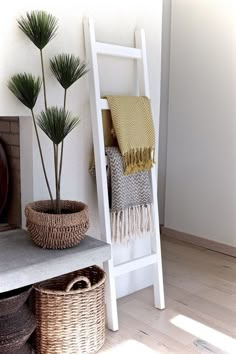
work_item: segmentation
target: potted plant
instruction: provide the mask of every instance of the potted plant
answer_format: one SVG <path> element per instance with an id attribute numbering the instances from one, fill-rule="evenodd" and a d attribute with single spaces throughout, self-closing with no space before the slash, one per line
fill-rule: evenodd
<path id="1" fill-rule="evenodd" d="M 50 199 L 41 201 L 32 202 L 26 206 L 25 211 L 28 230 L 34 242 L 38 245 L 44 248 L 49 248 L 58 249 L 71 247 L 79 243 L 83 238 L 89 226 L 88 206 L 81 202 L 61 200 L 60 194 L 61 190 L 61 179 L 63 167 L 63 163 L 64 141 L 67 136 L 79 123 L 79 118 L 74 116 L 67 110 L 66 101 L 68 89 L 88 71 L 86 63 L 71 54 L 59 54 L 50 59 L 50 67 L 51 71 L 64 90 L 64 97 L 62 106 L 49 107 L 47 101 L 46 84 L 43 51 L 47 44 L 55 37 L 58 27 L 58 20 L 53 16 L 43 11 L 33 11 L 18 19 L 18 24 L 20 29 L 31 41 L 39 50 L 42 75 L 42 79 L 29 73 L 20 73 L 13 76 L 9 81 L 8 86 L 12 93 L 30 110 L 32 117 L 44 175 Z M 38 132 L 38 126 L 46 134 L 53 144 L 54 160 L 55 188 L 55 197 L 53 197 L 52 189 L 49 182 L 45 165 L 42 148 Z M 41 87 L 43 88 L 44 104 L 44 110 L 36 117 L 34 109 Z"/>

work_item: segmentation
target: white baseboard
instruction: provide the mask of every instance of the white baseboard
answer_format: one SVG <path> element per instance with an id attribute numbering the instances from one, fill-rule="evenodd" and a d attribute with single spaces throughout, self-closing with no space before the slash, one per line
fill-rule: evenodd
<path id="1" fill-rule="evenodd" d="M 210 240 L 197 236 L 189 234 L 175 230 L 164 227 L 161 228 L 163 238 L 167 238 L 174 239 L 182 241 L 198 246 L 224 254 L 234 257 L 236 257 L 236 247 L 230 246 L 225 244 Z"/>

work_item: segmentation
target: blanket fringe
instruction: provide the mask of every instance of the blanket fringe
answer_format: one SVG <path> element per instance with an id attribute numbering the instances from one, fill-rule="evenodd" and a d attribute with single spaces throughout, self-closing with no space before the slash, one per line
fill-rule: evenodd
<path id="1" fill-rule="evenodd" d="M 153 219 L 152 214 L 153 216 L 152 204 L 148 205 L 134 206 L 121 211 L 110 211 L 111 227 L 111 234 L 113 242 L 118 243 L 126 243 L 131 240 L 136 238 L 134 237 L 139 236 L 146 233 L 154 231 L 153 223 Z"/>
<path id="2" fill-rule="evenodd" d="M 154 158 L 155 150 L 154 148 L 142 148 L 138 149 L 132 149 L 124 154 L 123 156 L 124 166 L 124 174 L 127 175 L 133 173 L 135 173 L 141 171 L 146 171 L 150 170 L 155 162 Z"/>

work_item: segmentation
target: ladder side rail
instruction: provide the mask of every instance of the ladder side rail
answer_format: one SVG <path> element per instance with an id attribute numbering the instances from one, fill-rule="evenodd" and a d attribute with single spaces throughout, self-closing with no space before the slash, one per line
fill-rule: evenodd
<path id="1" fill-rule="evenodd" d="M 154 235 L 151 236 L 152 251 L 157 254 L 157 261 L 154 265 L 153 274 L 154 272 L 154 297 L 155 307 L 161 309 L 165 308 L 164 290 L 163 279 L 162 260 L 161 251 L 160 234 L 159 217 L 157 197 L 157 169 L 155 165 L 151 170 L 151 182 L 153 198 L 153 209 L 154 231 Z M 143 29 L 135 31 L 135 37 L 136 47 L 141 49 L 142 53 L 142 59 L 138 63 L 138 78 L 140 93 L 142 95 L 144 95 L 150 98 L 149 80 L 148 73 L 147 54 L 146 49 L 146 45 L 145 34 Z"/>
<path id="2" fill-rule="evenodd" d="M 111 244 L 111 233 L 110 224 L 109 205 L 105 156 L 102 117 L 100 102 L 100 90 L 96 47 L 95 34 L 93 21 L 89 18 L 84 20 L 84 28 L 86 51 L 86 55 L 90 66 L 89 79 L 90 105 L 92 124 L 92 128 L 96 169 L 97 196 L 98 200 L 99 218 L 101 234 L 104 241 Z M 111 247 L 111 259 L 104 263 L 104 269 L 107 274 L 106 289 L 106 308 L 108 328 L 114 331 L 118 330 L 118 320 L 115 283 L 112 246 Z"/>

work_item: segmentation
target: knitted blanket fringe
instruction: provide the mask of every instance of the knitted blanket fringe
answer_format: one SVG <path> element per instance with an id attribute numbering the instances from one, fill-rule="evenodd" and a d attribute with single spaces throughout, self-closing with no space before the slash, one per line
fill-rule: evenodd
<path id="1" fill-rule="evenodd" d="M 148 232 L 154 232 L 153 219 L 153 208 L 151 203 L 146 205 L 133 206 L 124 210 L 118 211 L 110 211 L 111 228 L 111 232 L 112 240 L 116 243 L 126 243 L 134 239 L 138 236 L 140 236 Z"/>
<path id="2" fill-rule="evenodd" d="M 132 150 L 125 153 L 123 157 L 124 161 L 124 174 L 127 175 L 133 173 L 135 173 L 141 171 L 146 171 L 150 170 L 155 162 L 155 158 L 154 154 L 155 150 L 154 148 L 141 148 L 137 149 L 132 149 Z"/>

